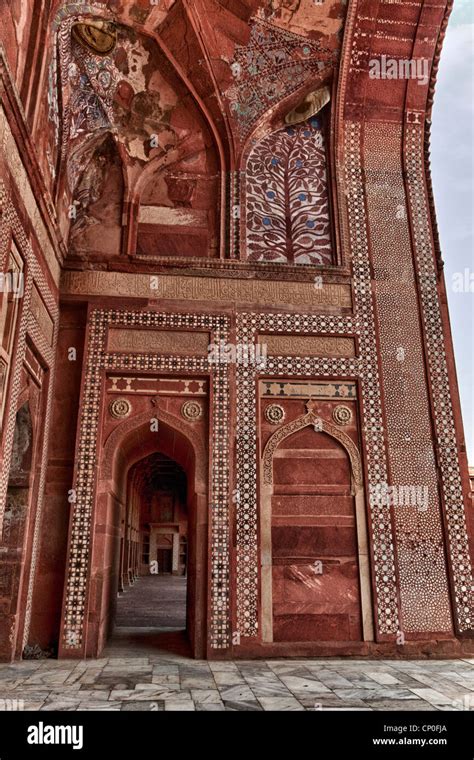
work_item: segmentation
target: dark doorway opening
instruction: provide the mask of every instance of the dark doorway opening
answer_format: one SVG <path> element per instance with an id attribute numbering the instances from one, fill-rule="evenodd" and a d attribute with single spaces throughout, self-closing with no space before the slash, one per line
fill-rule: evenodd
<path id="1" fill-rule="evenodd" d="M 172 574 L 172 548 L 157 548 L 157 565 L 159 569 L 160 574 Z"/>
<path id="2" fill-rule="evenodd" d="M 160 647 L 182 651 L 186 646 L 189 632 L 188 575 L 188 490 L 186 474 L 179 464 L 164 454 L 156 452 L 149 455 L 136 463 L 128 473 L 126 510 L 123 516 L 119 578 L 114 628 L 109 647 Z"/>

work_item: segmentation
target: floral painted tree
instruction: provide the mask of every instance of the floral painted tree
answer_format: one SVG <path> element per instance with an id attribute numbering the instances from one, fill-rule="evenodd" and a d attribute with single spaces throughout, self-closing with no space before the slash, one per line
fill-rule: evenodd
<path id="1" fill-rule="evenodd" d="M 268 261 L 304 264 L 332 264 L 332 252 L 326 172 L 326 157 L 323 135 L 318 119 L 313 118 L 304 124 L 292 126 L 266 136 L 254 146 L 248 158 L 246 170 L 246 218 L 247 258 L 254 261 Z"/>

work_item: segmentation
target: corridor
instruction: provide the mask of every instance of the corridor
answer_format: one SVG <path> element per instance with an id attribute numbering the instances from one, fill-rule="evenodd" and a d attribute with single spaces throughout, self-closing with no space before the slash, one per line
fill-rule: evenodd
<path id="1" fill-rule="evenodd" d="M 126 588 L 118 597 L 115 627 L 152 628 L 150 627 L 170 630 L 185 629 L 186 625 L 186 577 L 169 575 L 150 575 L 141 577 L 131 586 Z"/>
<path id="2" fill-rule="evenodd" d="M 135 583 L 119 595 L 114 629 L 105 651 L 105 656 L 123 656 L 138 651 L 151 654 L 161 651 L 172 652 L 186 656 L 190 656 L 186 633 L 186 577 L 169 575 L 150 575 L 140 577 Z"/>

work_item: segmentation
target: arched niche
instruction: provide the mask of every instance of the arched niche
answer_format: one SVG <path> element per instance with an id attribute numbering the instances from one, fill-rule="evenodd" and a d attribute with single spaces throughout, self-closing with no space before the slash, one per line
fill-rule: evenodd
<path id="1" fill-rule="evenodd" d="M 162 452 L 179 463 L 187 474 L 195 479 L 196 487 L 201 491 L 206 488 L 207 458 L 205 449 L 202 439 L 192 426 L 164 409 L 154 407 L 153 414 L 146 412 L 132 416 L 121 423 L 110 433 L 105 442 L 101 459 L 100 480 L 107 481 L 118 471 L 121 478 L 125 476 L 129 468 L 157 449 L 157 435 Z M 156 417 L 159 423 L 158 432 L 150 431 L 150 417 Z M 126 469 L 122 466 L 127 463 Z"/>
<path id="2" fill-rule="evenodd" d="M 80 166 L 83 179 L 70 178 L 77 173 L 77 156 L 90 151 L 90 147 L 106 132 L 113 134 L 124 166 L 125 195 L 120 220 L 122 239 L 104 240 L 104 259 L 113 250 L 114 254 L 173 256 L 218 256 L 222 237 L 224 149 L 208 109 L 184 70 L 160 38 L 120 22 L 103 6 L 90 5 L 81 12 L 81 6 L 75 4 L 63 9 L 55 21 L 56 44 L 50 71 L 49 114 L 55 125 L 55 143 L 60 143 L 56 185 L 63 213 L 71 218 L 71 241 L 74 254 L 84 258 L 88 244 L 93 255 L 98 249 L 96 238 L 82 235 L 85 224 L 70 216 L 71 203 L 90 226 L 94 214 L 83 214 L 83 208 L 96 204 L 94 185 L 102 182 L 103 162 L 95 160 L 90 166 L 90 175 Z M 86 26 L 97 22 L 110 24 L 116 42 L 109 51 L 99 56 L 73 32 L 78 23 Z M 111 175 L 107 190 L 123 191 L 111 165 L 107 174 Z M 150 183 L 141 182 L 142 174 L 150 162 L 156 165 Z M 111 192 L 109 215 L 115 217 L 115 196 Z M 100 196 L 108 203 L 108 192 Z M 56 147 L 49 146 L 51 153 L 56 153 Z"/>
<path id="3" fill-rule="evenodd" d="M 33 428 L 29 402 L 25 401 L 19 409 L 16 416 L 7 492 L 6 503 L 3 525 L 2 544 L 21 549 L 23 544 L 23 535 L 28 513 L 31 471 L 33 452 Z"/>
<path id="4" fill-rule="evenodd" d="M 360 622 L 361 638 L 368 641 L 374 638 L 370 578 L 369 559 L 362 465 L 359 450 L 351 437 L 336 425 L 310 412 L 299 417 L 276 430 L 266 443 L 262 454 L 260 488 L 261 613 L 263 642 L 274 641 L 274 560 L 273 555 L 275 523 L 272 504 L 284 490 L 278 490 L 275 481 L 275 462 L 280 453 L 285 456 L 284 446 L 288 446 L 290 439 L 304 434 L 304 442 L 299 444 L 305 447 L 303 463 L 306 474 L 314 470 L 310 478 L 301 477 L 300 473 L 294 476 L 291 496 L 298 504 L 298 498 L 305 494 L 301 499 L 307 503 L 320 497 L 310 496 L 316 491 L 303 483 L 310 481 L 315 484 L 318 477 L 316 461 L 318 453 L 316 439 L 327 438 L 329 450 L 324 455 L 342 464 L 344 456 L 348 463 L 347 474 L 342 476 L 348 490 L 343 498 L 350 508 L 354 517 L 354 552 L 357 562 L 358 591 L 360 603 Z M 280 526 L 280 535 L 296 545 L 306 542 L 305 538 L 301 543 L 297 530 L 285 537 L 285 529 L 290 533 L 292 529 Z M 316 576 L 303 581 L 308 585 L 314 584 L 314 597 L 321 593 L 321 584 Z M 311 600 L 311 594 L 307 594 L 301 604 L 308 604 Z M 330 595 L 323 589 L 326 600 Z M 295 578 L 300 570 L 295 569 Z M 344 470 L 339 463 L 339 471 Z M 287 469 L 291 473 L 292 464 Z M 325 485 L 321 491 L 325 494 Z M 314 572 L 317 577 L 317 566 Z M 318 564 L 314 561 L 313 568 Z"/>
<path id="5" fill-rule="evenodd" d="M 241 233 L 245 258 L 250 261 L 299 264 L 330 265 L 335 262 L 328 183 L 326 135 L 322 116 L 318 115 L 300 123 L 280 128 L 257 138 L 247 154 L 242 175 L 242 226 Z"/>
<path id="6" fill-rule="evenodd" d="M 205 127 L 196 109 L 189 108 L 185 118 L 181 118 L 187 137 L 166 152 L 156 157 L 147 168 L 137 187 L 138 203 L 136 210 L 136 253 L 141 256 L 214 258 L 219 256 L 220 234 L 220 202 L 221 182 L 218 157 L 205 131 Z"/>
<path id="7" fill-rule="evenodd" d="M 2 625 L 8 629 L 7 639 L 3 629 L 1 639 L 4 647 L 6 639 L 10 643 L 9 657 L 21 656 L 22 644 L 22 631 L 24 624 L 24 601 L 26 596 L 27 574 L 29 559 L 27 551 L 29 529 L 31 525 L 34 512 L 34 504 L 32 499 L 34 440 L 33 425 L 29 401 L 25 400 L 17 411 L 15 424 L 3 519 L 0 533 L 1 555 L 0 567 L 2 580 L 0 599 L 2 607 Z"/>
<path id="8" fill-rule="evenodd" d="M 123 164 L 117 142 L 111 132 L 107 131 L 95 135 L 86 140 L 69 158 L 68 170 L 70 186 L 72 190 L 71 219 L 69 235 L 69 250 L 71 255 L 80 259 L 104 259 L 116 256 L 120 250 L 122 234 L 122 216 L 125 185 Z"/>

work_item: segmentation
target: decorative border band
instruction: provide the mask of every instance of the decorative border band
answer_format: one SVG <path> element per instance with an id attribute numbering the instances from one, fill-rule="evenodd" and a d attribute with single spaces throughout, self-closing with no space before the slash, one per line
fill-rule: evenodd
<path id="1" fill-rule="evenodd" d="M 75 477 L 76 502 L 73 506 L 64 611 L 64 624 L 63 639 L 66 650 L 80 650 L 84 644 L 84 627 L 89 579 L 90 550 L 96 473 L 99 420 L 102 401 L 102 377 L 104 370 L 125 371 L 209 372 L 209 364 L 206 357 L 161 356 L 157 354 L 127 354 L 107 353 L 105 349 L 108 327 L 130 326 L 211 330 L 215 344 L 228 340 L 228 317 L 193 314 L 172 314 L 153 312 L 102 309 L 90 312 L 89 333 L 85 380 L 80 415 Z M 212 391 L 212 434 L 210 511 L 211 533 L 211 586 L 210 643 L 213 648 L 226 648 L 229 643 L 229 504 L 228 395 L 229 391 L 228 364 L 215 364 L 211 373 Z"/>

